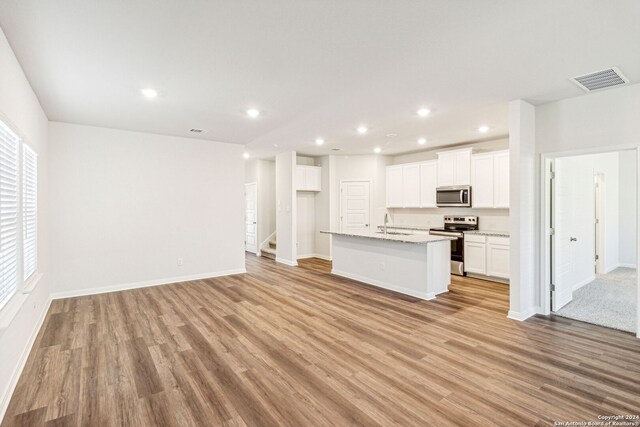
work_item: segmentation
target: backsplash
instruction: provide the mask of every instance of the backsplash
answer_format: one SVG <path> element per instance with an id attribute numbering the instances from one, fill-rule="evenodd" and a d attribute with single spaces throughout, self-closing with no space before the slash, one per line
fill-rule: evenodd
<path id="1" fill-rule="evenodd" d="M 478 224 L 480 230 L 493 231 L 509 231 L 509 209 L 484 209 L 462 208 L 432 208 L 430 209 L 389 209 L 390 223 L 394 225 L 411 226 L 442 227 L 444 222 L 444 216 L 461 215 L 469 216 L 472 215 L 478 216 Z"/>

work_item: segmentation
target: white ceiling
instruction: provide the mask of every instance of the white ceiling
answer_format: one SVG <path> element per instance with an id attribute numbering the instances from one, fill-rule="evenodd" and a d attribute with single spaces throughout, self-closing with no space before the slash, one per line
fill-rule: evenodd
<path id="1" fill-rule="evenodd" d="M 189 137 L 188 129 L 196 127 L 210 130 L 198 138 L 244 144 L 253 156 L 266 156 L 290 147 L 309 155 L 322 155 L 339 146 L 344 154 L 369 153 L 377 145 L 387 154 L 417 150 L 417 137 L 428 137 L 428 148 L 479 139 L 477 128 L 481 123 L 492 126 L 485 139 L 507 134 L 507 102 L 520 97 L 536 103 L 585 94 L 567 78 L 617 65 L 633 83 L 640 81 L 640 24 L 640 2 L 636 0 L 536 0 L 269 0 L 94 1 L 80 0 L 1 0 L 0 23 L 50 120 Z M 161 93 L 156 100 L 146 100 L 139 92 L 143 87 L 153 87 Z M 253 121 L 243 113 L 250 107 L 260 108 L 265 115 Z M 421 120 L 414 113 L 422 105 L 434 110 L 430 117 Z M 362 123 L 372 130 L 364 137 L 354 131 Z M 314 147 L 313 140 L 320 135 L 327 141 L 323 147 Z"/>

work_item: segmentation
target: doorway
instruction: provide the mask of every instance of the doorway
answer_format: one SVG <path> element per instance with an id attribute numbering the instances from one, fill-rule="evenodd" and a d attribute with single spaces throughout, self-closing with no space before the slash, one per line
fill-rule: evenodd
<path id="1" fill-rule="evenodd" d="M 356 181 L 340 181 L 340 231 L 345 232 L 350 231 L 361 232 L 370 230 L 370 181 L 362 180 Z"/>
<path id="2" fill-rule="evenodd" d="M 258 227 L 257 222 L 257 183 L 251 183 L 245 184 L 245 250 L 252 253 L 256 254 L 258 249 L 257 238 L 257 231 Z"/>
<path id="3" fill-rule="evenodd" d="M 637 150 L 628 150 L 603 153 L 543 158 L 545 167 L 545 220 L 548 230 L 545 242 L 546 261 L 548 266 L 548 289 L 550 312 L 560 316 L 630 332 L 637 333 L 638 302 L 636 269 L 637 265 Z"/>

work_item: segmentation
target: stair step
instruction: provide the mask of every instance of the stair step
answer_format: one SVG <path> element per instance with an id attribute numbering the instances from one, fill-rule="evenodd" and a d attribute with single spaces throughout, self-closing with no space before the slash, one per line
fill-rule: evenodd
<path id="1" fill-rule="evenodd" d="M 271 240 L 270 242 L 269 240 L 269 246 L 270 248 L 274 248 L 275 250 L 276 246 L 276 242 L 275 240 Z"/>
<path id="2" fill-rule="evenodd" d="M 275 249 L 269 248 L 265 248 L 261 250 L 261 255 L 266 258 L 273 259 L 275 260 L 276 256 L 276 252 Z"/>

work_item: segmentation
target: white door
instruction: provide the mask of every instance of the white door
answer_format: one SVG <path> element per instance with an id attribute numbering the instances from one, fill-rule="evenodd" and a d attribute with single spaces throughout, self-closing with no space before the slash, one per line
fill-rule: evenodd
<path id="1" fill-rule="evenodd" d="M 403 191 L 403 205 L 405 208 L 420 207 L 420 164 L 412 164 L 410 165 L 403 166 L 403 183 L 402 187 Z"/>
<path id="2" fill-rule="evenodd" d="M 341 184 L 340 225 L 341 231 L 368 231 L 370 228 L 370 181 L 343 181 Z"/>
<path id="3" fill-rule="evenodd" d="M 473 155 L 471 161 L 471 175 L 472 197 L 472 206 L 475 208 L 494 208 L 494 157 L 492 153 L 484 154 Z"/>
<path id="4" fill-rule="evenodd" d="M 575 265 L 574 252 L 574 210 L 573 206 L 574 192 L 572 181 L 576 171 L 575 158 L 556 159 L 554 163 L 555 179 L 551 181 L 552 203 L 552 226 L 554 233 L 551 239 L 552 245 L 552 310 L 556 311 L 572 301 L 573 293 L 573 286 Z"/>
<path id="5" fill-rule="evenodd" d="M 431 207 L 436 208 L 437 169 L 437 160 L 426 162 L 420 165 L 420 189 L 421 197 L 420 195 L 421 206 L 422 208 Z"/>
<path id="6" fill-rule="evenodd" d="M 249 184 L 245 184 L 245 230 L 246 228 L 245 247 L 246 251 L 253 253 L 257 253 L 257 183 L 251 183 Z"/>
<path id="7" fill-rule="evenodd" d="M 595 173 L 594 178 L 595 218 L 594 223 L 595 243 L 594 248 L 595 246 L 595 273 L 599 274 L 605 272 L 604 263 L 605 254 L 604 251 L 605 246 L 603 232 L 604 232 L 603 221 L 604 211 L 603 207 L 604 179 L 604 173 Z"/>

